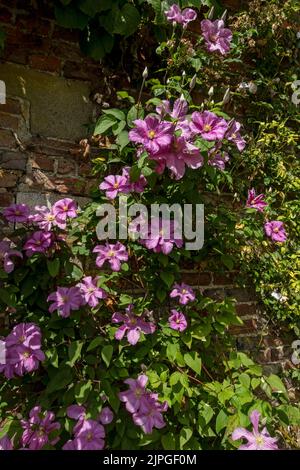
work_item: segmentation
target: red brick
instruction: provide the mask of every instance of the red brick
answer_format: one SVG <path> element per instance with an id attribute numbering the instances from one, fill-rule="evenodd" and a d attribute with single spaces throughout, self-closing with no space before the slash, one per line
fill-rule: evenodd
<path id="1" fill-rule="evenodd" d="M 35 68 L 39 70 L 51 72 L 59 72 L 60 70 L 61 65 L 61 61 L 55 57 L 51 56 L 31 55 L 29 59 L 29 60 L 31 67 Z"/>
<path id="2" fill-rule="evenodd" d="M 190 273 L 182 273 L 181 276 L 182 282 L 189 284 L 193 286 L 206 286 L 210 285 L 211 281 L 211 274 L 207 272 L 192 272 Z"/>
<path id="3" fill-rule="evenodd" d="M 251 315 L 255 315 L 257 312 L 257 305 L 255 304 L 248 304 L 244 303 L 246 304 L 237 304 L 236 307 L 236 311 L 239 316 Z"/>
<path id="4" fill-rule="evenodd" d="M 19 172 L 10 171 L 6 170 L 0 170 L 0 187 L 2 187 L 7 188 L 16 186 L 16 184 L 21 173 Z"/>
<path id="5" fill-rule="evenodd" d="M 70 29 L 63 28 L 57 25 L 55 25 L 54 31 L 52 37 L 54 39 L 59 39 L 60 41 L 64 41 L 73 43 L 78 44 L 79 36 L 78 32 Z"/>
<path id="6" fill-rule="evenodd" d="M 224 300 L 225 296 L 225 293 L 223 289 L 207 289 L 203 291 L 203 295 L 211 298 L 215 300 L 220 301 Z"/>
<path id="7" fill-rule="evenodd" d="M 66 61 L 66 62 L 63 69 L 63 74 L 66 78 L 84 80 L 89 80 L 90 75 L 87 68 L 80 67 L 80 65 L 76 62 Z"/>
<path id="8" fill-rule="evenodd" d="M 17 131 L 19 126 L 19 117 L 1 112 L 0 113 L 0 128 L 13 129 L 11 130 Z M 2 109 L 0 106 L 0 110 L 2 110 Z"/>
<path id="9" fill-rule="evenodd" d="M 252 289 L 249 286 L 248 288 L 242 289 L 237 288 L 227 289 L 227 294 L 229 297 L 233 297 L 235 299 L 239 302 L 248 302 L 256 300 L 256 296 Z"/>
<path id="10" fill-rule="evenodd" d="M 58 174 L 64 174 L 62 175 L 68 174 L 72 174 L 74 175 L 76 171 L 76 165 L 74 161 L 65 159 L 60 159 L 58 162 L 58 166 L 57 170 Z"/>
<path id="11" fill-rule="evenodd" d="M 16 141 L 11 131 L 7 130 L 0 130 L 0 147 L 11 148 L 16 148 Z"/>
<path id="12" fill-rule="evenodd" d="M 47 156 L 41 155 L 35 155 L 30 157 L 30 161 L 29 162 L 32 167 L 32 168 L 36 169 L 45 170 L 43 171 L 53 172 L 54 170 L 54 164 L 55 160 L 54 159 Z"/>
<path id="13" fill-rule="evenodd" d="M 51 50 L 53 55 L 63 59 L 65 60 L 81 62 L 86 59 L 82 53 L 81 54 L 80 48 L 78 44 L 74 44 L 62 43 L 58 41 L 55 41 L 52 45 L 52 46 Z"/>
<path id="14" fill-rule="evenodd" d="M 13 203 L 14 202 L 14 198 L 12 193 L 4 192 L 5 193 L 0 193 L 0 207 L 6 207 Z"/>
<path id="15" fill-rule="evenodd" d="M 213 284 L 216 285 L 224 286 L 227 285 L 232 285 L 235 283 L 237 274 L 233 272 L 230 272 L 226 273 L 213 273 Z"/>
<path id="16" fill-rule="evenodd" d="M 17 115 L 21 113 L 21 103 L 17 100 L 9 98 L 8 97 L 5 104 L 1 104 L 0 107 L 1 114 L 4 113 L 15 114 Z"/>
<path id="17" fill-rule="evenodd" d="M 51 23 L 49 20 L 38 18 L 40 17 L 32 17 L 30 14 L 24 15 L 19 14 L 16 19 L 16 25 L 18 29 L 24 30 L 25 28 L 26 32 L 37 35 L 42 36 L 49 36 L 49 35 L 51 31 Z"/>

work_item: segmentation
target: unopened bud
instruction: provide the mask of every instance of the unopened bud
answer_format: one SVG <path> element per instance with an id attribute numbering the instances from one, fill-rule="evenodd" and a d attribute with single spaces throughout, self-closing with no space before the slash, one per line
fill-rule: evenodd
<path id="1" fill-rule="evenodd" d="M 256 94 L 257 90 L 257 85 L 253 82 L 249 82 L 249 92 L 252 94 Z"/>
<path id="2" fill-rule="evenodd" d="M 208 96 L 210 97 L 213 96 L 214 92 L 214 88 L 215 87 L 211 86 L 208 92 Z"/>
<path id="3" fill-rule="evenodd" d="M 186 72 L 185 69 L 182 73 L 182 77 L 185 77 L 186 76 Z"/>
<path id="4" fill-rule="evenodd" d="M 143 72 L 142 77 L 145 79 L 147 79 L 148 75 L 148 69 L 146 66 Z"/>
<path id="5" fill-rule="evenodd" d="M 227 88 L 223 97 L 223 101 L 222 99 L 223 104 L 225 104 L 229 102 L 230 100 L 230 88 Z"/>
<path id="6" fill-rule="evenodd" d="M 211 20 L 213 18 L 214 14 L 214 9 L 215 11 L 214 5 L 210 10 L 208 14 L 208 19 Z"/>
<path id="7" fill-rule="evenodd" d="M 194 88 L 196 84 L 197 75 L 195 74 L 192 78 L 190 84 L 190 90 L 191 92 Z"/>
<path id="8" fill-rule="evenodd" d="M 222 19 L 225 23 L 226 20 L 227 14 L 227 8 L 223 13 L 221 17 L 221 21 Z"/>

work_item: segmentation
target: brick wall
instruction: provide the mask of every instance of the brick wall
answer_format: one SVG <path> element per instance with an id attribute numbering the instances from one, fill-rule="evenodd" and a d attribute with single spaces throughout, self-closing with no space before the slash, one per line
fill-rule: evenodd
<path id="1" fill-rule="evenodd" d="M 74 197 L 83 205 L 94 182 L 90 175 L 90 163 L 77 154 L 78 142 L 85 137 L 85 127 L 95 116 L 95 105 L 90 99 L 98 85 L 103 89 L 102 71 L 100 65 L 83 56 L 79 50 L 77 33 L 59 27 L 55 24 L 52 11 L 45 7 L 42 1 L 38 1 L 38 10 L 30 9 L 28 1 L 1 0 L 0 5 L 0 23 L 7 35 L 6 45 L 2 55 L 0 67 L 0 80 L 5 81 L 7 89 L 7 103 L 0 106 L 0 208 L 15 202 L 23 202 L 33 205 L 55 200 L 67 195 Z M 238 349 L 249 352 L 269 370 L 277 372 L 281 368 L 290 366 L 290 346 L 292 339 L 272 330 L 251 288 L 238 288 L 238 273 L 204 272 L 200 269 L 183 271 L 181 279 L 213 298 L 221 299 L 228 295 L 237 299 L 237 311 L 245 323 L 241 326 L 231 328 L 231 333 L 235 336 Z"/>

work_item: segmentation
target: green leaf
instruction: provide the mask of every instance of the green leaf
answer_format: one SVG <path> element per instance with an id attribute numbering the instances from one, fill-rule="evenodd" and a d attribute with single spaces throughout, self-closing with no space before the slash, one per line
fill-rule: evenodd
<path id="1" fill-rule="evenodd" d="M 58 372 L 51 378 L 45 391 L 49 394 L 54 392 L 55 391 L 63 389 L 73 380 L 73 376 L 72 369 L 69 367 L 63 367 L 58 370 Z"/>
<path id="2" fill-rule="evenodd" d="M 102 11 L 107 10 L 111 7 L 111 0 L 79 0 L 78 5 L 81 11 L 91 17 L 93 17 L 98 13 Z M 71 0 L 65 0 L 63 1 L 68 1 L 69 4 Z"/>
<path id="3" fill-rule="evenodd" d="M 117 122 L 115 117 L 106 115 L 102 115 L 97 122 L 95 127 L 94 134 L 95 135 L 100 135 L 104 133 L 110 128 Z"/>
<path id="4" fill-rule="evenodd" d="M 101 356 L 103 360 L 108 368 L 111 361 L 113 353 L 113 346 L 109 345 L 107 345 L 103 347 L 101 352 Z"/>
<path id="5" fill-rule="evenodd" d="M 166 450 L 176 450 L 176 441 L 175 437 L 173 433 L 169 432 L 168 434 L 163 435 L 161 441 L 162 441 L 163 449 Z"/>
<path id="6" fill-rule="evenodd" d="M 138 167 L 137 165 L 133 165 L 130 171 L 130 178 L 131 182 L 135 182 L 138 181 L 139 177 L 140 177 L 141 171 Z"/>
<path id="7" fill-rule="evenodd" d="M 282 381 L 277 375 L 273 374 L 272 374 L 268 377 L 266 377 L 266 380 L 272 389 L 273 392 L 280 393 L 287 395 L 287 391 L 285 386 Z"/>
<path id="8" fill-rule="evenodd" d="M 127 116 L 127 123 L 129 127 L 133 127 L 134 125 L 133 121 L 139 118 L 139 119 L 143 119 L 144 115 L 144 111 L 141 105 L 133 105 L 129 110 Z"/>
<path id="9" fill-rule="evenodd" d="M 171 287 L 174 282 L 175 278 L 175 277 L 172 273 L 166 272 L 161 272 L 160 275 L 160 277 L 169 288 Z"/>
<path id="10" fill-rule="evenodd" d="M 58 258 L 56 258 L 52 260 L 47 260 L 47 268 L 49 273 L 51 277 L 56 278 L 54 277 L 58 276 L 60 269 L 60 259 Z"/>
<path id="11" fill-rule="evenodd" d="M 75 388 L 75 397 L 78 404 L 81 405 L 85 403 L 86 403 L 89 394 L 92 390 L 92 383 L 90 380 L 86 381 L 87 380 L 77 383 L 77 384 Z"/>
<path id="12" fill-rule="evenodd" d="M 15 293 L 10 291 L 11 290 L 7 289 L 0 288 L 0 300 L 7 305 L 11 307 L 16 307 L 17 305 L 17 301 Z"/>
<path id="13" fill-rule="evenodd" d="M 227 426 L 228 418 L 228 417 L 224 411 L 222 410 L 221 409 L 217 416 L 216 421 L 216 432 L 218 433 Z"/>
<path id="14" fill-rule="evenodd" d="M 184 427 L 186 428 L 182 428 L 180 432 L 179 439 L 180 445 L 180 449 L 182 450 L 185 444 L 189 441 L 193 434 L 193 432 L 191 428 Z"/>
<path id="15" fill-rule="evenodd" d="M 139 12 L 136 7 L 129 3 L 126 3 L 122 8 L 122 9 L 118 11 L 115 19 L 114 30 L 113 32 L 117 34 L 123 35 L 127 37 L 134 33 L 137 29 L 141 20 Z"/>
<path id="16" fill-rule="evenodd" d="M 103 343 L 104 339 L 105 338 L 103 338 L 99 336 L 99 337 L 94 338 L 89 345 L 87 349 L 87 353 L 88 352 L 96 348 Z"/>
<path id="17" fill-rule="evenodd" d="M 80 38 L 80 45 L 82 52 L 97 61 L 103 58 L 106 54 L 111 52 L 114 44 L 114 37 L 108 33 L 104 29 L 98 28 L 96 29 L 90 28 L 85 30 L 82 34 Z"/>
<path id="18" fill-rule="evenodd" d="M 77 360 L 80 358 L 83 345 L 83 342 L 81 341 L 75 341 L 70 344 L 68 348 L 68 354 L 69 360 L 68 364 L 72 367 L 73 367 Z"/>
<path id="19" fill-rule="evenodd" d="M 83 13 L 79 10 L 72 6 L 68 6 L 64 7 L 57 5 L 55 8 L 55 14 L 57 22 L 60 26 L 67 27 L 65 28 L 79 29 L 83 30 L 88 23 L 89 17 Z"/>
<path id="20" fill-rule="evenodd" d="M 126 117 L 124 112 L 116 108 L 110 108 L 112 109 L 103 110 L 103 113 L 107 115 L 115 117 L 116 119 L 121 121 L 125 121 Z"/>
<path id="21" fill-rule="evenodd" d="M 195 372 L 199 375 L 200 375 L 201 371 L 202 362 L 200 357 L 199 357 L 197 352 L 190 352 L 192 353 L 188 353 L 184 354 L 184 361 L 188 367 L 189 367 Z"/>
<path id="22" fill-rule="evenodd" d="M 128 131 L 122 131 L 118 136 L 117 135 L 116 142 L 119 147 L 119 151 L 122 152 L 123 149 L 127 146 L 129 142 Z"/>
<path id="23" fill-rule="evenodd" d="M 231 271 L 234 267 L 234 258 L 232 256 L 225 254 L 221 256 L 221 260 L 224 265 Z"/>
<path id="24" fill-rule="evenodd" d="M 176 343 L 168 343 L 167 347 L 166 352 L 168 358 L 171 363 L 174 363 L 177 355 L 180 350 L 179 345 Z"/>

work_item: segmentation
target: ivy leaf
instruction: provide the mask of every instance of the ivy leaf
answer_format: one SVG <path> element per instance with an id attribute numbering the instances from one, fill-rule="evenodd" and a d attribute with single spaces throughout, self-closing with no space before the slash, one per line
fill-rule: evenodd
<path id="1" fill-rule="evenodd" d="M 68 364 L 72 367 L 73 367 L 77 360 L 80 358 L 83 345 L 83 342 L 79 341 L 75 341 L 70 344 L 68 350 L 68 354 L 69 360 Z"/>
<path id="2" fill-rule="evenodd" d="M 47 260 L 47 268 L 49 273 L 51 277 L 56 278 L 54 277 L 58 276 L 60 269 L 60 259 L 58 258 L 56 258 L 52 260 Z"/>
<path id="3" fill-rule="evenodd" d="M 106 115 L 102 115 L 97 122 L 95 127 L 94 134 L 95 135 L 103 134 L 105 132 L 115 124 L 116 124 L 117 121 L 115 117 Z"/>
<path id="4" fill-rule="evenodd" d="M 79 4 L 78 5 L 81 11 L 91 17 L 93 17 L 98 13 L 102 11 L 107 10 L 111 7 L 111 0 L 103 0 L 99 1 L 91 0 L 79 0 Z M 71 0 L 63 0 L 69 3 L 70 3 Z"/>
<path id="5" fill-rule="evenodd" d="M 113 353 L 113 346 L 109 345 L 107 345 L 103 347 L 101 352 L 101 356 L 103 360 L 108 368 L 111 361 Z"/>
<path id="6" fill-rule="evenodd" d="M 190 352 L 192 353 L 188 353 L 184 354 L 184 361 L 188 367 L 189 367 L 195 372 L 199 375 L 200 375 L 201 371 L 202 362 L 200 357 L 199 357 L 197 352 Z"/>

